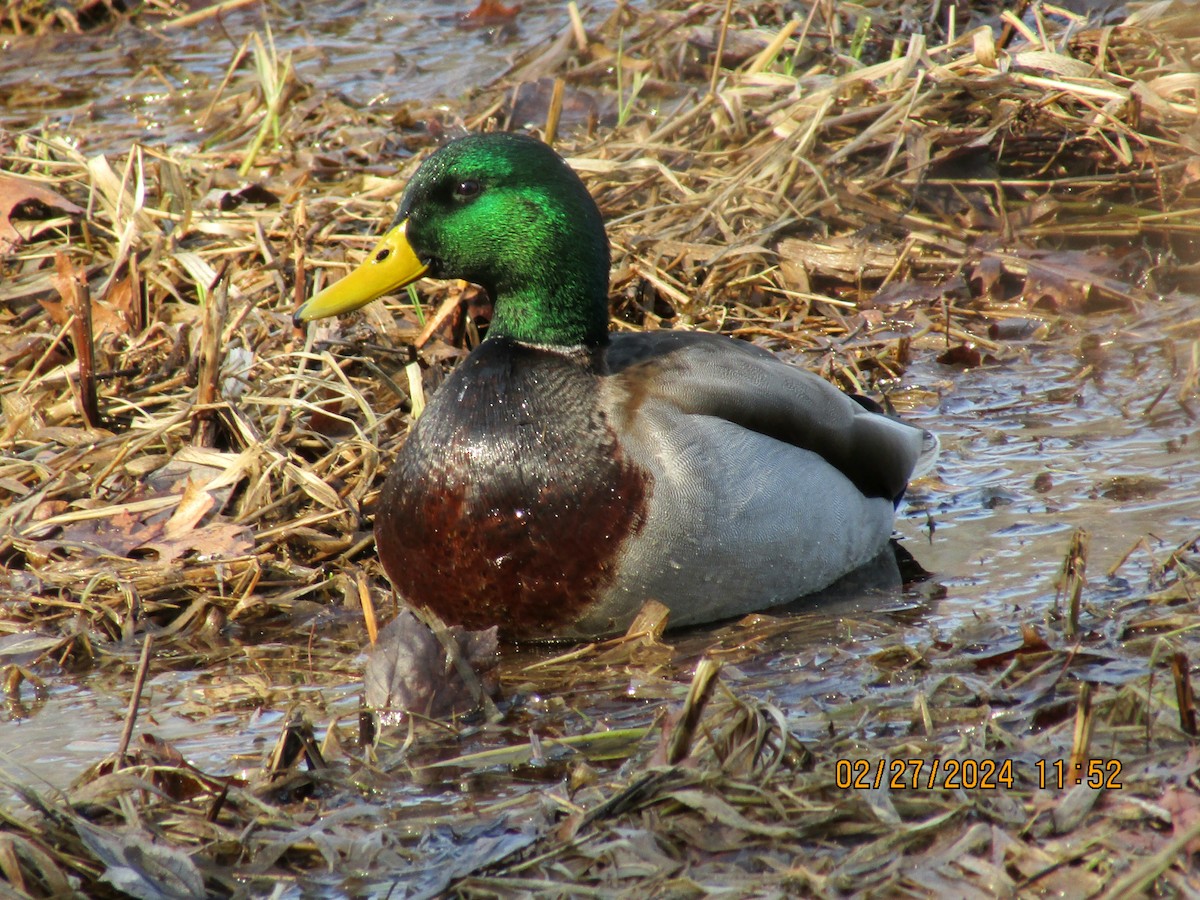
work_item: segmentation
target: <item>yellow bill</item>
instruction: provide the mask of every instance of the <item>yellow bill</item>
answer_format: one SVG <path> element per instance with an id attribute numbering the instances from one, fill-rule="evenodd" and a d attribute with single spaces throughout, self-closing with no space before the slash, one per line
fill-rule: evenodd
<path id="1" fill-rule="evenodd" d="M 363 262 L 343 278 L 327 287 L 302 305 L 294 314 L 294 322 L 298 325 L 313 320 L 352 311 L 383 295 L 393 292 L 419 279 L 429 267 L 416 256 L 406 236 L 407 218 L 387 232 Z"/>

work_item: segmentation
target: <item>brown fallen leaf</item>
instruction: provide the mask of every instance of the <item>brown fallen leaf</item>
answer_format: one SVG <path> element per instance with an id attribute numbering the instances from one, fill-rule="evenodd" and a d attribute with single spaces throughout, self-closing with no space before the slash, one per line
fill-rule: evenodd
<path id="1" fill-rule="evenodd" d="M 1156 496 L 1170 486 L 1169 482 L 1163 479 L 1146 475 L 1119 475 L 1106 480 L 1099 485 L 1098 490 L 1101 496 L 1119 502 L 1129 502 L 1152 498 Z"/>
<path id="2" fill-rule="evenodd" d="M 956 293 L 966 295 L 967 287 L 965 280 L 960 277 L 955 277 L 940 283 L 931 284 L 915 280 L 896 280 L 881 289 L 873 296 L 860 301 L 860 309 L 869 309 L 892 308 L 915 303 L 928 304 L 944 300 L 953 300 Z"/>
<path id="3" fill-rule="evenodd" d="M 142 545 L 148 537 L 146 526 L 127 511 L 103 518 L 82 520 L 65 526 L 57 536 L 40 542 L 48 549 L 60 547 L 71 552 L 92 556 L 110 555 L 117 557 L 126 557 L 134 549 Z M 161 525 L 157 525 L 155 530 L 161 530 Z"/>
<path id="4" fill-rule="evenodd" d="M 165 534 L 160 538 L 144 541 L 133 549 L 140 553 L 151 551 L 157 554 L 160 563 L 171 562 L 192 553 L 203 559 L 225 559 L 249 554 L 254 548 L 253 534 L 247 526 L 231 522 L 214 521 L 210 524 L 174 535 Z"/>
<path id="5" fill-rule="evenodd" d="M 139 557 L 156 557 L 160 563 L 169 563 L 192 553 L 204 558 L 228 558 L 245 555 L 253 550 L 254 536 L 249 527 L 218 518 L 200 527 L 196 526 L 217 502 L 213 495 L 190 483 L 176 510 L 169 518 L 160 511 L 142 520 L 125 510 L 103 518 L 86 519 L 66 525 L 57 535 L 37 542 L 47 553 L 64 551 L 70 554 L 86 556 Z"/>
<path id="6" fill-rule="evenodd" d="M 473 709 L 479 704 L 476 692 L 480 685 L 470 685 L 465 681 L 443 643 L 425 623 L 409 610 L 403 610 L 380 632 L 378 641 L 370 651 L 364 673 L 367 706 L 381 712 L 385 724 L 397 722 L 404 713 L 409 711 L 433 718 L 441 718 Z M 456 651 L 479 678 L 485 691 L 493 693 L 496 685 L 495 670 L 498 663 L 497 627 L 475 633 L 455 626 L 447 629 Z"/>
<path id="7" fill-rule="evenodd" d="M 1144 291 L 1120 277 L 1120 267 L 1117 260 L 1108 255 L 1085 251 L 1039 249 L 1018 253 L 1026 267 L 1025 283 L 1021 291 L 1023 299 L 1032 307 L 1059 311 L 1097 312 L 1115 309 L 1135 309 L 1137 299 L 1144 296 Z"/>
<path id="8" fill-rule="evenodd" d="M 346 437 L 354 434 L 354 424 L 344 416 L 340 415 L 344 404 L 340 397 L 315 404 L 308 414 L 307 428 L 315 433 L 329 438 Z"/>
<path id="9" fill-rule="evenodd" d="M 119 308 L 108 302 L 92 297 L 91 308 L 93 336 L 97 340 L 107 334 L 124 335 L 131 332 L 129 316 Z M 57 326 L 65 325 L 70 318 L 71 311 L 65 302 L 55 301 L 39 297 L 38 301 Z M 0 246 L 0 254 L 4 251 Z"/>
<path id="10" fill-rule="evenodd" d="M 516 17 L 521 10 L 520 4 L 509 7 L 497 0 L 480 0 L 478 6 L 463 17 L 462 24 L 468 27 L 484 27 L 492 25 L 508 23 Z"/>
<path id="11" fill-rule="evenodd" d="M 1200 797 L 1195 792 L 1174 787 L 1167 787 L 1159 799 L 1159 805 L 1171 814 L 1173 833 L 1178 836 L 1188 831 L 1200 820 Z M 1200 840 L 1195 840 L 1188 843 L 1187 850 L 1189 857 L 1200 852 Z"/>
<path id="12" fill-rule="evenodd" d="M 0 174 L 0 256 L 10 253 L 41 229 L 32 227 L 28 236 L 21 234 L 11 221 L 16 217 L 27 218 L 47 218 L 42 214 L 45 209 L 57 210 L 72 215 L 84 214 L 84 210 L 53 191 L 33 181 L 10 175 Z"/>
<path id="13" fill-rule="evenodd" d="M 163 532 L 168 539 L 174 540 L 195 529 L 204 516 L 216 504 L 216 499 L 188 476 L 180 502 L 172 516 L 165 524 Z"/>
<path id="14" fill-rule="evenodd" d="M 982 365 L 983 359 L 981 353 L 974 345 L 965 343 L 951 347 L 936 358 L 937 362 L 945 365 L 960 366 L 964 368 L 973 368 Z"/>
<path id="15" fill-rule="evenodd" d="M 589 127 L 589 123 L 615 124 L 617 115 L 616 104 L 590 91 L 569 85 L 563 91 L 559 128 Z M 516 90 L 509 115 L 515 127 L 535 126 L 540 127 L 546 122 L 552 103 L 555 79 L 550 77 L 544 77 L 534 81 L 520 84 Z"/>

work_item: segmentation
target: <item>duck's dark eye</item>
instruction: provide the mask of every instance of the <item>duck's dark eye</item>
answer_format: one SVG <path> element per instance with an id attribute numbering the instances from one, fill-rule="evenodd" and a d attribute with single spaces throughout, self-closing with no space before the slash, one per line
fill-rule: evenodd
<path id="1" fill-rule="evenodd" d="M 482 187 L 481 183 L 474 179 L 464 179 L 456 184 L 454 191 L 454 197 L 459 200 L 467 200 L 472 199 L 480 194 Z"/>

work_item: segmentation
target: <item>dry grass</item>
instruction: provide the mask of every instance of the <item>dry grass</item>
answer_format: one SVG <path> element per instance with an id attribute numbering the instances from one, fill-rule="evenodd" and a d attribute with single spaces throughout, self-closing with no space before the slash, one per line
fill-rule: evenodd
<path id="1" fill-rule="evenodd" d="M 46 639 L 38 656 L 8 670 L 8 691 L 52 664 L 86 664 L 101 644 L 144 632 L 182 643 L 228 625 L 282 622 L 300 604 L 389 607 L 389 590 L 370 549 L 370 504 L 413 408 L 476 339 L 487 310 L 468 288 L 428 288 L 424 310 L 402 300 L 302 333 L 289 324 L 296 303 L 366 250 L 431 137 L 428 129 L 348 108 L 300 83 L 264 35 L 253 49 L 255 75 L 238 68 L 206 101 L 204 149 L 134 148 L 120 158 L 85 157 L 57 132 L 0 133 L 0 166 L 66 200 L 18 207 L 19 245 L 0 260 L 0 566 L 0 634 L 32 632 Z M 865 8 L 786 21 L 778 4 L 737 5 L 665 4 L 645 13 L 624 7 L 587 36 L 569 31 L 466 104 L 461 121 L 474 130 L 508 122 L 516 86 L 561 78 L 566 90 L 557 145 L 583 175 L 609 221 L 614 251 L 614 328 L 711 328 L 805 354 L 805 362 L 845 387 L 892 389 L 915 354 L 989 351 L 988 325 L 1009 317 L 1052 318 L 1111 308 L 1138 311 L 1195 284 L 1200 195 L 1195 126 L 1200 110 L 1200 23 L 1187 2 L 1139 5 L 1121 24 L 1096 28 L 1047 6 L 997 32 L 907 34 L 888 10 L 869 10 L 878 29 L 855 36 Z M 108 890 L 119 857 L 153 884 L 227 891 L 330 870 L 328 885 L 381 884 L 403 870 L 409 887 L 487 896 L 514 891 L 731 891 L 739 895 L 1134 893 L 1194 894 L 1195 877 L 1176 864 L 1200 837 L 1186 673 L 1196 652 L 1197 568 L 1194 544 L 1162 565 L 1159 592 L 1115 611 L 1082 651 L 1057 622 L 993 653 L 1003 630 L 931 642 L 916 631 L 896 636 L 873 663 L 889 687 L 826 711 L 815 728 L 720 678 L 678 760 L 668 750 L 674 724 L 640 718 L 614 747 L 595 736 L 567 752 L 523 742 L 520 717 L 451 746 L 510 747 L 504 764 L 571 776 L 543 798 L 527 792 L 464 814 L 481 825 L 456 839 L 453 817 L 353 799 L 395 776 L 336 748 L 354 735 L 330 729 L 330 769 L 250 786 L 208 779 L 145 747 L 137 765 L 96 775 L 67 798 L 26 797 L 36 815 L 2 814 L 0 874 L 29 896 Z M 600 692 L 634 670 L 652 700 L 676 700 L 696 657 L 641 639 L 591 650 L 530 671 L 507 667 L 504 683 L 549 691 L 571 676 Z M 1004 791 L 838 787 L 835 759 L 1014 759 L 1014 785 Z M 1124 791 L 1037 788 L 1036 759 L 1120 759 Z M 1074 680 L 1093 652 L 1137 660 L 1151 675 L 1079 695 Z M 771 639 L 771 622 L 714 634 L 715 656 L 746 666 Z M 444 732 L 435 729 L 376 752 L 392 766 L 450 755 Z M 1194 360 L 1161 401 L 1188 411 L 1200 390 Z M 610 101 L 580 93 L 620 58 L 624 96 Z M 426 319 L 443 304 L 450 314 L 417 346 Z M 551 110 L 525 104 L 516 113 L 542 124 Z M 296 803 L 315 785 L 336 804 Z M 493 757 L 451 771 L 495 773 Z M 591 126 L 572 130 L 570 112 L 590 109 Z M 436 132 L 461 124 L 429 111 Z"/>

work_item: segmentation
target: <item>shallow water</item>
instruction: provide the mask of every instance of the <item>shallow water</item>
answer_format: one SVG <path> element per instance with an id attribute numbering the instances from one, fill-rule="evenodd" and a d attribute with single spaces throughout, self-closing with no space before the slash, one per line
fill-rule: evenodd
<path id="1" fill-rule="evenodd" d="M 942 435 L 943 449 L 936 472 L 938 482 L 917 489 L 912 505 L 926 504 L 934 525 L 934 539 L 921 545 L 922 524 L 909 514 L 900 526 L 914 553 L 948 590 L 938 612 L 952 616 L 969 616 L 972 610 L 1043 601 L 1054 596 L 1054 583 L 1073 530 L 1082 526 L 1090 532 L 1089 579 L 1094 589 L 1107 583 L 1105 572 L 1120 561 L 1143 536 L 1159 558 L 1200 531 L 1200 440 L 1195 419 L 1175 398 L 1196 346 L 1198 322 L 1170 336 L 1171 323 L 1187 322 L 1195 308 L 1195 297 L 1178 297 L 1144 313 L 1064 320 L 1046 340 L 1005 347 L 1006 361 L 956 373 L 925 358 L 906 373 L 908 382 L 933 388 L 940 395 L 936 408 L 913 408 L 908 417 Z M 1119 573 L 1139 588 L 1152 559 L 1140 550 Z M 1080 345 L 1090 346 L 1098 336 L 1100 353 L 1078 353 Z"/>
<path id="2" fill-rule="evenodd" d="M 33 128 L 43 121 L 62 130 L 81 123 L 70 139 L 86 140 L 85 153 L 124 152 L 132 141 L 198 146 L 203 135 L 196 126 L 245 38 L 256 31 L 266 36 L 262 15 L 254 5 L 182 28 L 119 26 L 81 35 L 60 34 L 43 37 L 0 37 L 0 128 Z M 401 4 L 356 0 L 310 3 L 287 0 L 272 4 L 271 31 L 279 58 L 292 53 L 296 75 L 315 90 L 342 96 L 354 107 L 380 106 L 389 109 L 405 101 L 455 98 L 500 76 L 520 52 L 545 43 L 568 23 L 565 4 L 527 4 L 513 26 L 464 29 L 458 19 L 471 7 L 420 0 Z M 254 71 L 248 56 L 239 73 L 252 80 Z"/>

